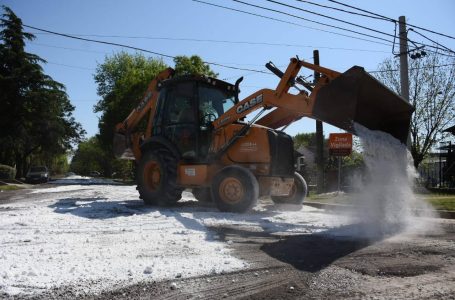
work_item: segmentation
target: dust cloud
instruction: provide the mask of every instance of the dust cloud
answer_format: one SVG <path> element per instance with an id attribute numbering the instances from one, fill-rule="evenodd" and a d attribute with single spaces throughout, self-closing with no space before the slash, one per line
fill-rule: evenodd
<path id="1" fill-rule="evenodd" d="M 428 218 L 435 217 L 435 213 L 427 203 L 414 194 L 413 187 L 418 175 L 413 165 L 411 156 L 405 145 L 386 133 L 378 131 L 372 131 L 355 123 L 355 129 L 362 142 L 364 160 L 366 167 L 366 176 L 354 183 L 359 191 L 355 200 L 356 205 L 352 214 L 353 220 L 357 225 L 350 235 L 355 235 L 373 239 L 380 238 L 404 232 L 426 233 L 434 229 L 434 223 L 430 222 Z"/>

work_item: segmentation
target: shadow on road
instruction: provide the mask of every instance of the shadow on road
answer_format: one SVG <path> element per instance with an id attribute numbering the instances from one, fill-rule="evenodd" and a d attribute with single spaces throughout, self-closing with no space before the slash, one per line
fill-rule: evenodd
<path id="1" fill-rule="evenodd" d="M 133 215 L 150 213 L 156 210 L 156 208 L 144 206 L 142 201 L 138 200 L 114 201 L 105 201 L 109 199 L 102 197 L 92 197 L 84 198 L 78 197 L 80 198 L 65 198 L 59 199 L 53 204 L 48 206 L 51 208 L 57 213 L 65 214 L 69 213 L 81 217 L 91 219 L 106 219 Z"/>
<path id="2" fill-rule="evenodd" d="M 381 241 L 397 233 L 401 230 L 397 227 L 395 231 L 390 231 L 386 233 L 377 233 L 372 236 L 357 236 L 354 234 L 360 230 L 358 229 L 367 225 L 363 223 L 356 223 L 335 228 L 319 233 L 283 237 L 278 241 L 273 243 L 265 244 L 260 249 L 273 258 L 274 258 L 291 265 L 297 269 L 310 272 L 316 272 L 330 265 L 334 262 L 352 253 Z M 353 232 L 353 235 L 348 234 Z"/>

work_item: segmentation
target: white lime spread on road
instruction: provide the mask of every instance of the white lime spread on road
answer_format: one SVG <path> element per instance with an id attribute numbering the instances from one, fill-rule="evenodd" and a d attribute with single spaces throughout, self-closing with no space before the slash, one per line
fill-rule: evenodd
<path id="1" fill-rule="evenodd" d="M 82 178 L 73 177 L 67 180 L 68 184 L 49 188 L 33 189 L 25 196 L 31 200 L 0 205 L 0 291 L 10 295 L 23 293 L 33 294 L 45 289 L 66 285 L 76 285 L 94 292 L 144 281 L 153 281 L 218 273 L 225 273 L 248 268 L 248 264 L 232 255 L 232 241 L 221 239 L 211 227 L 246 226 L 251 230 L 263 231 L 275 234 L 309 234 L 326 230 L 341 224 L 343 218 L 325 214 L 322 210 L 306 207 L 296 212 L 277 212 L 260 205 L 248 214 L 220 213 L 213 207 L 198 206 L 190 192 L 184 192 L 182 201 L 187 202 L 179 207 L 169 208 L 145 207 L 141 201 L 134 186 L 106 185 L 68 185 L 72 183 L 81 183 Z M 101 184 L 102 179 L 95 179 Z"/>

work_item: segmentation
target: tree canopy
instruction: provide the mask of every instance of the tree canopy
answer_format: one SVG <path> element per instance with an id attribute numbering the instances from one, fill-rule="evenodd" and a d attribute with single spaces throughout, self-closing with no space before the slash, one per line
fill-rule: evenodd
<path id="1" fill-rule="evenodd" d="M 204 75 L 217 78 L 218 74 L 212 71 L 209 65 L 205 64 L 202 59 L 198 55 L 194 55 L 190 57 L 184 56 L 178 56 L 174 58 L 175 67 L 174 68 L 177 76 L 186 75 L 193 75 L 195 74 Z"/>
<path id="2" fill-rule="evenodd" d="M 115 125 L 125 119 L 136 105 L 143 94 L 149 82 L 161 71 L 167 67 L 162 60 L 158 59 L 147 58 L 140 54 L 130 54 L 125 52 L 121 52 L 109 57 L 106 57 L 105 61 L 97 67 L 94 77 L 95 81 L 98 85 L 97 92 L 101 98 L 95 106 L 93 111 L 101 113 L 99 124 L 99 137 L 102 147 L 109 153 L 111 153 L 114 130 Z"/>
<path id="3" fill-rule="evenodd" d="M 77 148 L 71 161 L 71 170 L 76 173 L 82 175 L 89 175 L 93 171 L 97 171 L 102 170 L 102 161 L 99 159 L 104 156 L 102 148 L 100 147 L 98 139 L 96 137 L 92 137 L 87 140 L 80 143 Z"/>
<path id="4" fill-rule="evenodd" d="M 63 85 L 44 73 L 39 63 L 46 63 L 39 56 L 25 52 L 25 41 L 35 39 L 32 34 L 24 32 L 21 19 L 16 16 L 12 10 L 7 7 L 3 6 L 4 13 L 0 21 L 0 63 L 0 104 L 1 108 L 0 117 L 0 162 L 10 165 L 17 165 L 18 170 L 17 175 L 19 177 L 24 175 L 30 163 L 38 163 L 30 160 L 31 156 L 42 163 L 52 161 L 54 157 L 66 153 L 73 143 L 79 142 L 85 132 L 72 115 L 74 109 L 69 100 Z"/>
<path id="5" fill-rule="evenodd" d="M 410 130 L 411 142 L 411 153 L 414 160 L 415 168 L 419 165 L 433 147 L 443 136 L 442 130 L 454 124 L 455 120 L 455 58 L 432 52 L 419 59 L 411 60 L 409 68 L 410 98 L 410 103 L 415 107 L 415 111 L 412 117 Z M 400 95 L 400 74 L 395 70 L 399 70 L 399 59 L 388 58 L 379 67 L 379 72 L 374 75 L 387 86 Z"/>

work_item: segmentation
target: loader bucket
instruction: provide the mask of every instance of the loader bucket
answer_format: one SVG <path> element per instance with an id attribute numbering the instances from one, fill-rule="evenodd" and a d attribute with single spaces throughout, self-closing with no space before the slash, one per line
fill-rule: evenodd
<path id="1" fill-rule="evenodd" d="M 354 66 L 326 85 L 319 90 L 314 104 L 313 115 L 315 118 L 356 134 L 352 124 L 357 123 L 371 130 L 379 130 L 390 134 L 405 144 L 407 140 L 413 107 L 404 99 L 386 87 L 366 72 L 362 67 Z"/>
<path id="2" fill-rule="evenodd" d="M 134 159 L 134 155 L 133 155 L 132 151 L 128 145 L 127 141 L 127 137 L 123 134 L 119 133 L 114 133 L 113 151 L 116 158 L 129 159 Z"/>

